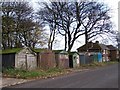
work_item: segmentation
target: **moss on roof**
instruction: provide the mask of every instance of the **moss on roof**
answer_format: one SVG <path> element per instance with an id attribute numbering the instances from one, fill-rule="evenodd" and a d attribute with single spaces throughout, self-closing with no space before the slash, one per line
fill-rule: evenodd
<path id="1" fill-rule="evenodd" d="M 54 50 L 52 51 L 56 54 L 64 54 L 68 55 L 68 52 L 64 50 Z"/>
<path id="2" fill-rule="evenodd" d="M 47 49 L 31 49 L 35 52 L 38 53 L 43 51 Z"/>
<path id="3" fill-rule="evenodd" d="M 62 52 L 63 51 L 65 50 L 53 50 L 53 52 L 58 53 Z"/>
<path id="4" fill-rule="evenodd" d="M 8 49 L 2 50 L 1 49 L 0 54 L 8 54 L 13 53 L 17 53 L 21 50 L 23 49 L 21 48 L 11 48 L 13 49 Z"/>
<path id="5" fill-rule="evenodd" d="M 76 53 L 78 54 L 78 52 L 71 52 L 70 51 L 69 55 L 74 55 Z"/>

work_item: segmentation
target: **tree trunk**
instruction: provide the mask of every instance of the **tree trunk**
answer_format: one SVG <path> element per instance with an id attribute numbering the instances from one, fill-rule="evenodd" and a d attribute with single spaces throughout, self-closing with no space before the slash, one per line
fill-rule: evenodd
<path id="1" fill-rule="evenodd" d="M 65 47 L 64 49 L 66 52 L 67 48 L 67 35 L 65 33 Z"/>
<path id="2" fill-rule="evenodd" d="M 48 42 L 48 49 L 51 49 L 51 44 L 50 46 L 51 42 L 52 33 L 50 33 L 50 36 Z"/>
<path id="3" fill-rule="evenodd" d="M 50 34 L 50 37 L 48 43 L 48 47 L 51 51 L 53 47 L 53 43 L 55 39 L 55 30 L 52 30 Z M 56 27 L 55 26 L 55 28 L 56 28 Z"/>
<path id="4" fill-rule="evenodd" d="M 73 46 L 76 39 L 73 39 L 72 42 L 68 48 L 68 52 L 70 52 Z"/>
<path id="5" fill-rule="evenodd" d="M 85 41 L 86 47 L 86 51 L 88 51 L 88 33 L 86 28 L 85 33 Z"/>

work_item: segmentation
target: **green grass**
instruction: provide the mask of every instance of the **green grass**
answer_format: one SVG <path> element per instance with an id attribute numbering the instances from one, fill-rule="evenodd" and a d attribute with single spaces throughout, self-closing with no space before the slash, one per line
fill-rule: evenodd
<path id="1" fill-rule="evenodd" d="M 60 75 L 58 74 L 66 72 L 62 69 L 56 68 L 51 68 L 53 69 L 49 69 L 45 71 L 46 70 L 39 70 L 29 71 L 17 69 L 4 69 L 3 72 L 3 76 L 6 77 L 20 78 L 25 79 L 38 78 L 45 78 Z"/>
<path id="2" fill-rule="evenodd" d="M 109 61 L 107 62 L 95 62 L 88 64 L 84 64 L 79 67 L 81 68 L 95 68 L 105 66 L 113 64 L 118 63 L 117 61 Z"/>
<path id="3" fill-rule="evenodd" d="M 64 69 L 56 68 L 51 68 L 49 69 L 45 72 L 49 73 L 62 72 L 63 70 Z"/>

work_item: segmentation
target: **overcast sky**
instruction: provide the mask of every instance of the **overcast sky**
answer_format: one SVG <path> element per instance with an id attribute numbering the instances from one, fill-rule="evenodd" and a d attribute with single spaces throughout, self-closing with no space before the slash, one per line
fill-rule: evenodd
<path id="1" fill-rule="evenodd" d="M 114 30 L 118 30 L 118 3 L 120 0 L 97 0 L 97 1 L 105 3 L 106 5 L 108 5 L 109 8 L 111 9 L 111 17 L 112 17 L 111 20 L 113 22 L 114 25 Z M 64 47 L 60 47 L 64 45 L 64 41 L 61 41 L 62 40 L 62 38 L 61 39 L 59 39 L 59 43 L 56 43 L 54 47 L 56 49 L 57 48 L 57 49 L 63 49 Z M 85 43 L 84 39 L 82 39 L 80 40 L 81 42 L 76 42 L 72 50 L 75 50 L 82 45 Z M 33 5 L 34 9 L 37 9 L 39 7 L 37 5 L 36 2 L 40 1 L 40 2 L 43 2 L 48 0 L 31 0 L 31 3 Z M 108 42 L 108 44 L 113 44 L 113 42 Z M 84 36 L 80 38 L 84 38 Z M 96 0 L 93 0 L 96 1 Z M 102 38 L 101 38 L 102 41 Z M 60 41 L 61 41 L 61 42 Z"/>

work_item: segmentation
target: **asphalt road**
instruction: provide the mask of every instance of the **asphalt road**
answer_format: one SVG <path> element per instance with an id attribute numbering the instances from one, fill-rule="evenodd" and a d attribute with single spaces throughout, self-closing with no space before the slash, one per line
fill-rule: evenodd
<path id="1" fill-rule="evenodd" d="M 113 65 L 102 67 L 98 69 L 91 70 L 79 72 L 72 73 L 68 75 L 61 76 L 53 78 L 45 79 L 41 80 L 37 80 L 25 83 L 22 84 L 9 87 L 10 88 L 118 88 L 118 64 L 115 64 Z"/>

